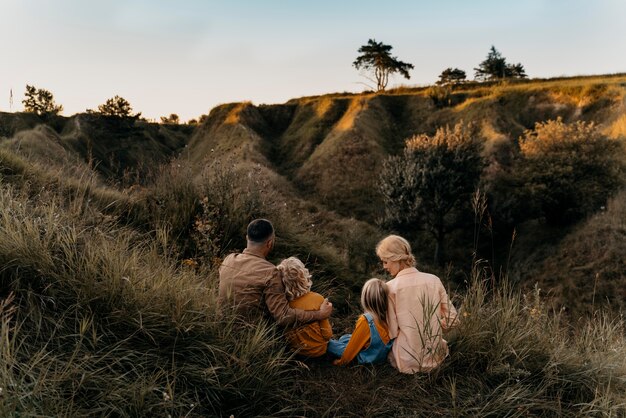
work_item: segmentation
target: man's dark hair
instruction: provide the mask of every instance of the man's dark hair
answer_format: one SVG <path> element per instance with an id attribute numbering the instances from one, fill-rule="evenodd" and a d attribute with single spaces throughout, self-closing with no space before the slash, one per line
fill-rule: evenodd
<path id="1" fill-rule="evenodd" d="M 271 222 L 265 219 L 255 219 L 248 225 L 247 230 L 247 236 L 250 241 L 257 243 L 263 243 L 267 241 L 274 233 L 274 229 Z"/>

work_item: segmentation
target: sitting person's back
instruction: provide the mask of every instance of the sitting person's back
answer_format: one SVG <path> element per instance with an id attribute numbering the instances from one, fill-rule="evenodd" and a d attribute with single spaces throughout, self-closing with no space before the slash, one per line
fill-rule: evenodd
<path id="1" fill-rule="evenodd" d="M 280 263 L 277 267 L 281 275 L 287 299 L 291 308 L 307 311 L 317 311 L 325 300 L 322 295 L 310 291 L 311 283 L 309 272 L 301 261 L 293 256 Z M 310 357 L 318 357 L 326 354 L 327 343 L 332 335 L 332 329 L 328 318 L 320 321 L 315 321 L 287 331 L 286 337 L 292 349 L 296 350 L 298 354 Z"/>
<path id="2" fill-rule="evenodd" d="M 392 346 L 386 323 L 388 290 L 385 283 L 381 279 L 374 278 L 367 281 L 362 288 L 361 303 L 365 313 L 359 317 L 352 334 L 345 334 L 337 340 L 331 339 L 328 344 L 327 352 L 339 358 L 332 362 L 336 365 L 347 365 L 356 357 L 359 364 L 376 364 L 386 362 L 388 354 Z"/>
<path id="3" fill-rule="evenodd" d="M 266 311 L 266 307 L 264 299 L 264 293 L 276 269 L 274 265 L 261 256 L 246 248 L 242 253 L 234 253 L 227 256 L 220 267 L 219 302 L 222 306 L 233 306 L 237 313 L 248 319 L 254 319 L 262 317 Z"/>
<path id="4" fill-rule="evenodd" d="M 273 264 L 265 259 L 274 246 L 275 236 L 273 226 L 267 219 L 256 219 L 248 225 L 246 237 L 247 245 L 242 254 L 231 254 L 224 259 L 219 271 L 219 291 L 218 302 L 222 310 L 226 311 L 230 310 L 242 318 L 252 321 L 271 316 L 280 326 L 291 326 L 297 323 L 301 324 L 328 318 L 332 311 L 332 304 L 325 300 L 321 305 L 320 309 L 307 311 L 290 307 L 285 295 L 285 290 L 278 270 Z"/>

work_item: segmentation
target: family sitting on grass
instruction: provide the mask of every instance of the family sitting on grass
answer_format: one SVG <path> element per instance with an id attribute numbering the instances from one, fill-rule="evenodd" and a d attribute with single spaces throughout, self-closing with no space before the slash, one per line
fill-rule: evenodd
<path id="1" fill-rule="evenodd" d="M 408 242 L 400 236 L 391 235 L 378 242 L 376 253 L 393 279 L 387 282 L 377 278 L 368 279 L 362 287 L 361 304 L 364 312 L 358 319 L 352 333 L 333 339 L 329 318 L 332 312 L 332 304 L 321 295 L 311 291 L 311 276 L 302 261 L 294 257 L 283 260 L 277 267 L 265 259 L 274 246 L 275 237 L 273 225 L 267 220 L 258 218 L 249 224 L 247 230 L 247 248 L 241 253 L 231 254 L 224 259 L 219 272 L 219 302 L 222 307 L 232 307 L 239 316 L 252 320 L 264 317 L 268 311 L 279 325 L 286 327 L 286 338 L 291 347 L 300 355 L 309 357 L 332 356 L 334 365 L 347 365 L 356 358 L 359 364 L 377 364 L 387 360 L 401 373 L 429 372 L 440 365 L 448 354 L 448 347 L 442 333 L 457 324 L 456 311 L 438 277 L 418 271 L 415 267 L 416 262 Z"/>

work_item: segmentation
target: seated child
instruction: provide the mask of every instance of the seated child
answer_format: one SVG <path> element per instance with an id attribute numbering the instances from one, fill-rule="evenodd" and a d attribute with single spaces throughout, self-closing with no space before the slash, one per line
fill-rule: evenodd
<path id="1" fill-rule="evenodd" d="M 361 304 L 364 310 L 364 314 L 360 316 L 355 326 L 353 333 L 344 335 L 337 340 L 331 339 L 328 344 L 328 353 L 340 358 L 333 361 L 334 365 L 345 365 L 349 363 L 356 357 L 359 364 L 373 364 L 385 362 L 392 345 L 388 332 L 386 321 L 387 315 L 387 298 L 388 292 L 386 283 L 380 279 L 374 278 L 367 281 L 363 287 L 361 297 Z"/>
<path id="2" fill-rule="evenodd" d="M 319 294 L 311 291 L 311 275 L 299 258 L 291 257 L 282 261 L 277 267 L 280 273 L 290 307 L 305 310 L 318 310 L 325 298 Z M 301 355 L 309 357 L 319 357 L 326 353 L 328 341 L 332 335 L 332 329 L 328 318 L 299 326 L 286 332 L 286 337 L 291 347 Z"/>

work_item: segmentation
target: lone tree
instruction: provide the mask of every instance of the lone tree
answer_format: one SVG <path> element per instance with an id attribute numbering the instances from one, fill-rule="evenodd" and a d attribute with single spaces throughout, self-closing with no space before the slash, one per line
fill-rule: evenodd
<path id="1" fill-rule="evenodd" d="M 460 69 L 456 68 L 447 68 L 439 75 L 439 79 L 435 84 L 439 85 L 458 84 L 466 81 L 466 72 Z"/>
<path id="2" fill-rule="evenodd" d="M 527 78 L 524 67 L 521 63 L 513 64 L 508 64 L 506 60 L 496 48 L 492 46 L 488 54 L 486 59 L 479 64 L 479 67 L 475 68 L 475 78 L 480 81 L 495 80 L 510 78 Z"/>
<path id="3" fill-rule="evenodd" d="M 24 106 L 24 110 L 27 112 L 31 112 L 40 115 L 49 115 L 47 114 L 55 115 L 61 112 L 64 108 L 60 105 L 56 105 L 52 94 L 50 91 L 43 89 L 38 89 L 30 85 L 26 85 L 25 99 L 22 102 Z"/>
<path id="4" fill-rule="evenodd" d="M 440 265 L 444 260 L 445 241 L 447 234 L 463 225 L 471 210 L 471 197 L 477 186 L 485 163 L 481 153 L 483 145 L 475 125 L 466 125 L 461 122 L 451 128 L 447 126 L 437 130 L 433 136 L 423 134 L 407 139 L 403 154 L 389 157 L 383 164 L 379 185 L 379 189 L 383 196 L 384 206 L 384 220 L 387 226 L 407 231 L 421 229 L 428 231 L 436 242 L 434 262 Z"/>
<path id="5" fill-rule="evenodd" d="M 109 116 L 126 117 L 131 117 L 132 108 L 128 101 L 122 97 L 117 95 L 114 97 L 109 99 L 103 104 L 98 106 L 98 111 L 103 115 Z M 138 117 L 140 113 L 133 116 L 134 117 Z"/>
<path id="6" fill-rule="evenodd" d="M 377 91 L 382 91 L 386 88 L 390 75 L 394 73 L 399 73 L 407 79 L 410 79 L 409 70 L 415 67 L 411 64 L 400 61 L 395 57 L 390 56 L 392 46 L 383 44 L 382 42 L 377 42 L 373 39 L 369 39 L 368 44 L 360 47 L 358 52 L 361 53 L 353 63 L 353 66 L 359 70 L 374 73 L 374 79 L 368 78 L 376 83 Z"/>

